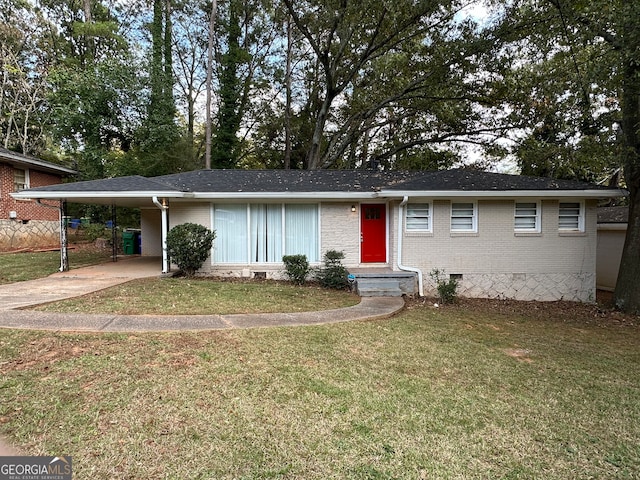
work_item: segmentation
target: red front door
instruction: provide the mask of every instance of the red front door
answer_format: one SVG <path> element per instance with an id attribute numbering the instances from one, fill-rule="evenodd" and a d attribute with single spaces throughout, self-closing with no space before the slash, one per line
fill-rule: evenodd
<path id="1" fill-rule="evenodd" d="M 382 262 L 386 262 L 386 206 L 383 204 L 363 204 L 360 209 L 361 213 L 361 263 Z"/>

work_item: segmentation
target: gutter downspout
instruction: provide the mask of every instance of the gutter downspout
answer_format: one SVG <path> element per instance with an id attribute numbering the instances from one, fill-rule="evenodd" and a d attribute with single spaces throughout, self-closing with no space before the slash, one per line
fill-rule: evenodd
<path id="1" fill-rule="evenodd" d="M 161 210 L 161 234 L 162 256 L 162 273 L 169 273 L 169 262 L 166 242 L 168 221 L 168 217 L 167 213 L 168 207 L 166 204 L 166 200 L 164 198 L 162 203 L 159 201 L 157 196 L 153 196 L 152 199 L 153 203 Z"/>
<path id="2" fill-rule="evenodd" d="M 405 195 L 398 207 L 398 242 L 397 265 L 400 270 L 412 272 L 418 274 L 418 280 L 419 296 L 424 297 L 423 275 L 421 270 L 415 267 L 409 267 L 402 264 L 402 259 L 403 219 L 403 208 L 408 203 L 409 197 Z"/>

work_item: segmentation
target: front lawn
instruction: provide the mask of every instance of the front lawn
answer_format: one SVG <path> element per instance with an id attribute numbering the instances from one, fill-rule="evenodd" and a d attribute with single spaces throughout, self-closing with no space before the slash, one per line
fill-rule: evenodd
<path id="1" fill-rule="evenodd" d="M 34 310 L 67 313 L 109 313 L 123 315 L 202 315 L 248 313 L 272 313 L 323 310 L 348 307 L 359 303 L 360 297 L 347 291 L 331 290 L 311 285 L 300 287 L 286 282 L 264 281 L 228 280 L 205 278 L 147 278 L 132 281 L 84 296 L 34 307 Z"/>
<path id="2" fill-rule="evenodd" d="M 0 284 L 4 284 L 35 279 L 47 276 L 59 271 L 60 263 L 60 251 L 43 252 L 0 253 Z M 77 268 L 96 264 L 104 262 L 110 259 L 111 251 L 91 249 L 82 247 L 84 248 L 70 249 L 68 253 L 71 268 Z"/>
<path id="3" fill-rule="evenodd" d="M 640 466 L 640 330 L 635 319 L 580 305 L 466 301 L 443 308 L 414 304 L 392 319 L 318 326 L 190 333 L 114 334 L 79 334 L 4 330 L 0 339 L 0 432 L 27 454 L 73 455 L 74 478 L 171 479 L 314 479 L 337 478 L 373 479 L 500 478 L 639 478 Z"/>

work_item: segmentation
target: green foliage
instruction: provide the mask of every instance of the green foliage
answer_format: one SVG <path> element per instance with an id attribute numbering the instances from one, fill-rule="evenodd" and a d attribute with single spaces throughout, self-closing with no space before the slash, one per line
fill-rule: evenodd
<path id="1" fill-rule="evenodd" d="M 168 254 L 171 258 L 188 277 L 194 276 L 197 270 L 201 268 L 203 264 L 209 255 L 215 238 L 215 231 L 210 230 L 204 226 L 192 223 L 185 223 L 172 228 L 168 233 L 166 241 Z"/>
<path id="2" fill-rule="evenodd" d="M 325 253 L 323 260 L 323 266 L 317 271 L 316 278 L 323 287 L 337 289 L 342 289 L 348 287 L 348 270 L 342 265 L 342 261 L 344 258 L 344 253 L 340 251 L 330 250 Z"/>
<path id="3" fill-rule="evenodd" d="M 227 51 L 222 57 L 219 95 L 222 100 L 218 114 L 218 124 L 212 154 L 212 164 L 218 168 L 236 168 L 240 157 L 238 134 L 242 118 L 243 102 L 242 82 L 238 72 L 247 64 L 250 57 L 246 50 L 240 44 L 242 30 L 240 24 L 240 17 L 242 13 L 242 3 L 236 0 L 232 0 L 229 4 L 228 18 L 226 22 L 226 29 Z"/>
<path id="4" fill-rule="evenodd" d="M 441 304 L 445 304 L 453 303 L 456 301 L 457 297 L 458 280 L 454 278 L 445 279 L 445 273 L 444 269 L 433 269 L 429 274 L 436 286 Z"/>
<path id="5" fill-rule="evenodd" d="M 306 255 L 285 255 L 282 260 L 285 265 L 285 272 L 290 281 L 298 285 L 303 285 L 311 270 Z"/>
<path id="6" fill-rule="evenodd" d="M 99 238 L 107 238 L 111 236 L 111 233 L 106 231 L 104 224 L 91 223 L 84 228 L 84 235 L 86 239 L 92 242 Z"/>

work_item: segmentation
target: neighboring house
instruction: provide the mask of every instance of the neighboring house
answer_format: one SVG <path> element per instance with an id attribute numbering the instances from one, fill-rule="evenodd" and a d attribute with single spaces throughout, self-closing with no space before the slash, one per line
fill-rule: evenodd
<path id="1" fill-rule="evenodd" d="M 61 183 L 63 178 L 74 175 L 75 171 L 67 168 L 14 152 L 0 147 L 0 250 L 4 250 L 25 247 L 55 245 L 59 244 L 59 202 L 42 202 L 51 206 L 15 199 L 10 194 L 31 188 L 52 185 Z"/>
<path id="2" fill-rule="evenodd" d="M 150 178 L 135 176 L 43 187 L 16 194 L 17 198 L 63 199 L 69 202 L 114 204 L 141 207 L 142 255 L 163 255 L 163 272 L 170 266 L 162 246 L 168 228 L 187 222 L 199 223 L 217 231 L 213 252 L 202 271 L 227 276 L 282 278 L 282 255 L 305 254 L 311 263 L 318 265 L 328 249 L 345 252 L 344 265 L 354 273 L 397 272 L 416 277 L 409 290 L 427 294 L 434 290 L 428 273 L 437 268 L 459 279 L 462 296 L 526 299 L 595 301 L 596 273 L 596 215 L 598 199 L 623 195 L 623 191 L 591 184 L 460 169 L 434 172 L 386 172 L 359 170 L 203 170 Z"/>
<path id="3" fill-rule="evenodd" d="M 627 206 L 616 206 L 614 207 L 602 207 L 598 209 L 597 216 L 597 264 L 596 268 L 597 288 L 609 291 L 614 291 L 616 284 L 626 235 L 629 210 Z"/>

